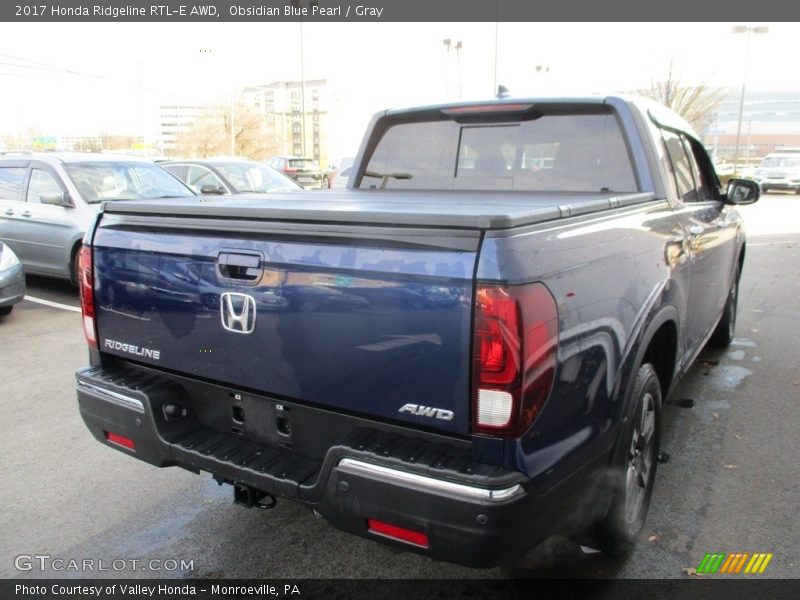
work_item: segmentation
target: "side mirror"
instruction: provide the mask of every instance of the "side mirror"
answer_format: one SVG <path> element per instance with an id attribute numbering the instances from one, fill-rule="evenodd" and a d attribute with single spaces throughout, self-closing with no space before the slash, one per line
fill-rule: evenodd
<path id="1" fill-rule="evenodd" d="M 760 187 L 758 182 L 748 179 L 732 178 L 728 180 L 725 197 L 727 203 L 738 205 L 752 204 L 758 200 L 760 196 Z"/>
<path id="2" fill-rule="evenodd" d="M 225 190 L 220 186 L 213 184 L 204 184 L 201 188 L 200 193 L 203 195 L 220 195 L 225 194 Z"/>
<path id="3" fill-rule="evenodd" d="M 70 206 L 69 198 L 66 194 L 62 193 L 51 193 L 49 194 L 40 194 L 39 199 L 40 203 L 44 204 L 62 206 Z"/>

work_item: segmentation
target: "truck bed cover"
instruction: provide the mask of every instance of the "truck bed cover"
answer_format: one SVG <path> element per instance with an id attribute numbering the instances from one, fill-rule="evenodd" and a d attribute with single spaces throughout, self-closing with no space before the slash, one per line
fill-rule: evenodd
<path id="1" fill-rule="evenodd" d="M 108 202 L 103 209 L 110 214 L 156 215 L 201 218 L 307 222 L 333 224 L 390 225 L 481 230 L 508 229 L 648 202 L 654 200 L 653 193 L 581 193 L 535 192 L 437 191 L 343 190 L 341 191 L 274 193 L 264 196 L 245 195 L 228 198 L 171 199 L 125 202 Z"/>

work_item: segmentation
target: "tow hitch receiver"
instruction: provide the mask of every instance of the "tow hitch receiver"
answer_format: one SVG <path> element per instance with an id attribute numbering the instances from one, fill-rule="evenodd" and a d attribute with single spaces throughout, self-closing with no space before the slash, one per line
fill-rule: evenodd
<path id="1" fill-rule="evenodd" d="M 275 507 L 277 503 L 277 499 L 272 495 L 239 483 L 234 483 L 234 499 L 235 503 L 249 508 L 255 507 L 263 509 L 271 509 Z"/>

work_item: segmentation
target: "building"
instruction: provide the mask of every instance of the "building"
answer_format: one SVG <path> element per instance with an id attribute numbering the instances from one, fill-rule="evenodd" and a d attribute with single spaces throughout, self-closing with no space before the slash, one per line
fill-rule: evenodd
<path id="1" fill-rule="evenodd" d="M 299 81 L 280 81 L 267 84 L 246 87 L 242 92 L 245 103 L 264 115 L 267 130 L 272 132 L 277 154 L 287 156 L 305 156 L 312 157 L 324 167 L 329 159 L 327 151 L 327 125 L 330 103 L 330 93 L 325 79 L 306 80 L 304 85 Z"/>
<path id="2" fill-rule="evenodd" d="M 739 163 L 756 162 L 771 152 L 775 152 L 788 147 L 800 147 L 800 92 L 754 92 L 746 93 L 742 114 L 741 132 L 739 138 Z M 734 156 L 739 115 L 740 93 L 733 93 L 720 104 L 715 121 L 702 136 L 706 146 L 718 162 L 733 162 Z"/>
<path id="3" fill-rule="evenodd" d="M 158 145 L 161 153 L 168 156 L 174 156 L 177 151 L 177 139 L 179 134 L 189 128 L 197 117 L 203 112 L 205 106 L 194 104 L 190 104 L 172 103 L 159 106 L 159 126 Z"/>

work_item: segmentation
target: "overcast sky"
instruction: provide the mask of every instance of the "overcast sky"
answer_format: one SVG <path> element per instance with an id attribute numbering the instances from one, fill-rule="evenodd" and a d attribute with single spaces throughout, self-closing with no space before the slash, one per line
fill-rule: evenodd
<path id="1" fill-rule="evenodd" d="M 489 98 L 495 91 L 495 50 L 497 46 L 497 82 L 508 86 L 515 95 L 602 93 L 637 89 L 665 77 L 671 59 L 682 80 L 739 90 L 744 76 L 746 37 L 730 33 L 733 24 L 477 23 L 307 23 L 302 25 L 306 79 L 327 78 L 354 131 L 352 139 L 339 141 L 341 146 L 356 146 L 370 115 L 381 108 L 456 100 L 460 90 L 462 99 Z M 94 133 L 98 130 L 151 134 L 155 133 L 157 104 L 227 95 L 235 86 L 300 79 L 300 23 L 211 23 L 205 24 L 137 23 L 0 23 L 0 133 L 12 133 L 34 125 L 53 135 Z M 747 81 L 749 90 L 800 90 L 794 71 L 799 55 L 800 23 L 769 24 L 769 34 L 752 36 Z M 459 60 L 441 41 L 446 38 L 463 42 Z"/>

